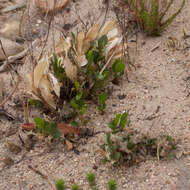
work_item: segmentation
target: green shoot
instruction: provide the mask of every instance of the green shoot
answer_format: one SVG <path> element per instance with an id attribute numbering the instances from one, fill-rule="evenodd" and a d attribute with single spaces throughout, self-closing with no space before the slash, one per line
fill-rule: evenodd
<path id="1" fill-rule="evenodd" d="M 126 65 L 122 62 L 120 58 L 119 58 L 115 60 L 112 66 L 112 70 L 114 73 L 114 77 L 117 78 L 119 76 L 123 75 L 125 70 Z"/>
<path id="2" fill-rule="evenodd" d="M 117 185 L 115 180 L 111 180 L 108 182 L 109 188 L 109 190 L 117 190 Z"/>
<path id="3" fill-rule="evenodd" d="M 66 188 L 64 180 L 60 179 L 56 181 L 56 189 L 59 190 L 66 190 Z"/>
<path id="4" fill-rule="evenodd" d="M 44 135 L 50 135 L 54 138 L 58 138 L 63 135 L 61 133 L 58 129 L 57 123 L 53 122 L 51 123 L 47 121 L 44 119 L 37 117 L 33 119 L 35 120 L 34 121 L 36 125 L 37 131 L 43 134 Z"/>
<path id="5" fill-rule="evenodd" d="M 108 97 L 106 93 L 101 93 L 98 98 L 98 109 L 103 113 L 106 107 L 106 102 Z"/>
<path id="6" fill-rule="evenodd" d="M 75 184 L 72 185 L 72 190 L 79 190 L 79 186 Z"/>

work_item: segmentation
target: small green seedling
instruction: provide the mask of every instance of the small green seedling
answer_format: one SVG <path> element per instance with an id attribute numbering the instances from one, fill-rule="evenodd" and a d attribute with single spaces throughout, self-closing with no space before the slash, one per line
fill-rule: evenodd
<path id="1" fill-rule="evenodd" d="M 60 179 L 56 181 L 56 189 L 59 190 L 66 190 L 67 189 L 65 184 L 64 180 Z"/>
<path id="2" fill-rule="evenodd" d="M 75 81 L 76 95 L 71 101 L 70 103 L 72 108 L 74 112 L 74 114 L 78 115 L 78 116 L 80 120 L 82 125 L 85 125 L 86 123 L 86 121 L 84 119 L 84 115 L 87 109 L 87 105 L 85 103 L 84 99 L 84 95 L 80 86 L 80 84 L 76 81 Z"/>
<path id="3" fill-rule="evenodd" d="M 115 160 L 113 161 L 118 162 L 120 160 L 121 156 L 121 154 L 118 150 L 119 146 L 112 141 L 111 138 L 111 133 L 107 133 L 106 135 L 107 139 L 106 137 L 107 140 L 107 144 L 106 145 L 108 146 L 108 150 L 110 154 L 110 159 Z M 107 161 L 109 161 L 108 159 Z"/>
<path id="4" fill-rule="evenodd" d="M 51 64 L 53 68 L 54 75 L 61 81 L 64 81 L 66 78 L 65 70 L 64 69 L 61 65 L 61 58 L 60 60 L 54 52 L 52 59 L 51 60 Z"/>
<path id="5" fill-rule="evenodd" d="M 124 74 L 125 69 L 126 65 L 122 62 L 120 58 L 119 58 L 115 60 L 112 66 L 112 70 L 114 74 L 115 79 L 116 78 Z"/>
<path id="6" fill-rule="evenodd" d="M 98 41 L 98 50 L 100 51 L 104 50 L 102 49 L 107 45 L 108 41 L 108 39 L 106 35 L 103 35 Z"/>
<path id="7" fill-rule="evenodd" d="M 115 180 L 111 180 L 108 182 L 109 188 L 109 190 L 117 190 L 117 185 Z"/>
<path id="8" fill-rule="evenodd" d="M 54 138 L 58 138 L 63 135 L 61 133 L 58 129 L 58 127 L 57 123 L 53 122 L 51 123 L 42 118 L 38 117 L 36 117 L 35 116 L 34 121 L 36 125 L 37 132 L 39 132 L 43 134 L 44 135 L 50 135 Z"/>
<path id="9" fill-rule="evenodd" d="M 95 178 L 96 178 L 94 173 L 91 172 L 87 174 L 87 179 L 90 185 L 91 186 L 95 186 L 96 185 Z"/>
<path id="10" fill-rule="evenodd" d="M 79 190 L 79 186 L 75 184 L 72 185 L 72 190 Z"/>
<path id="11" fill-rule="evenodd" d="M 91 190 L 98 190 L 98 188 L 96 186 L 95 178 L 96 178 L 95 174 L 91 172 L 87 174 L 87 179 L 89 183 L 90 187 Z M 59 190 L 65 190 L 67 189 L 67 185 L 66 187 L 64 180 L 60 179 L 56 181 L 56 189 Z M 109 190 L 117 190 L 117 185 L 115 180 L 109 180 L 108 184 Z M 78 188 L 80 187 L 76 184 L 73 184 L 71 187 L 72 190 L 79 190 L 82 188 Z"/>
<path id="12" fill-rule="evenodd" d="M 112 132 L 113 134 L 123 131 L 123 130 L 127 123 L 127 114 L 125 111 L 124 113 L 116 115 L 116 116 L 113 121 L 109 124 L 109 126 L 112 130 Z"/>
<path id="13" fill-rule="evenodd" d="M 106 105 L 107 97 L 108 99 L 107 93 L 101 93 L 98 98 L 98 109 L 102 112 L 100 113 L 104 113 L 105 107 L 106 109 Z"/>

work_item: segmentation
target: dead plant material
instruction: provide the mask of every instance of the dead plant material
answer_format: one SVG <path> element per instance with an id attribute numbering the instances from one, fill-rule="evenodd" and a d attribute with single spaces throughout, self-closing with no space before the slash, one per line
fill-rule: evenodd
<path id="1" fill-rule="evenodd" d="M 26 123 L 22 125 L 22 129 L 28 131 L 30 131 L 36 128 L 34 123 Z"/>
<path id="2" fill-rule="evenodd" d="M 72 127 L 67 124 L 63 123 L 59 123 L 58 125 L 58 129 L 63 135 L 74 134 L 79 135 L 80 134 L 80 130 L 78 128 Z"/>
<path id="3" fill-rule="evenodd" d="M 53 14 L 63 9 L 67 4 L 70 0 L 35 0 L 35 3 L 38 8 L 44 13 L 49 13 Z"/>
<path id="4" fill-rule="evenodd" d="M 23 58 L 27 54 L 31 47 L 29 47 L 27 48 L 18 54 L 16 55 L 7 57 L 7 60 L 2 64 L 4 65 L 0 66 L 0 73 L 5 71 L 7 68 L 9 64 L 13 63 L 17 60 Z M 39 40 L 34 40 L 36 41 L 32 42 L 32 46 L 35 47 L 37 45 L 38 41 Z"/>
<path id="5" fill-rule="evenodd" d="M 7 97 L 7 98 L 3 100 L 0 104 L 0 108 L 1 107 L 10 99 L 17 89 L 20 81 L 21 80 L 20 77 L 19 77 L 17 82 L 14 88 Z"/>
<path id="6" fill-rule="evenodd" d="M 104 69 L 109 66 L 110 66 L 112 61 L 116 59 L 122 55 L 122 47 L 121 43 L 122 39 L 117 28 L 116 29 L 115 22 L 112 20 L 106 22 L 102 29 L 99 24 L 95 24 L 90 28 L 86 34 L 82 31 L 77 34 L 77 37 L 73 34 L 71 39 L 70 37 L 64 38 L 60 40 L 55 48 L 55 54 L 46 55 L 42 55 L 42 58 L 38 62 L 33 72 L 28 75 L 28 94 L 32 95 L 36 99 L 40 100 L 47 104 L 49 108 L 55 110 L 57 105 L 57 101 L 60 96 L 60 90 L 62 86 L 66 91 L 70 91 L 66 85 L 68 84 L 66 80 L 74 84 L 75 81 L 79 79 L 79 74 L 83 66 L 87 65 L 88 62 L 86 56 L 87 52 L 91 46 L 92 41 L 98 44 L 97 39 L 98 39 L 107 34 L 108 42 L 105 48 L 105 57 L 106 63 Z M 66 77 L 65 75 L 64 81 L 57 76 L 55 72 L 54 66 L 60 70 L 64 70 Z M 50 66 L 50 62 L 52 63 Z"/>

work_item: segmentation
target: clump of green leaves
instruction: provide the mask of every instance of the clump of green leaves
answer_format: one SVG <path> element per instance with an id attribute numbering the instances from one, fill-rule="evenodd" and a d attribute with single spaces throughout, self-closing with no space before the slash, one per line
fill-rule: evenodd
<path id="1" fill-rule="evenodd" d="M 130 165 L 145 160 L 146 156 L 149 155 L 159 158 L 163 158 L 169 156 L 175 148 L 176 147 L 176 143 L 174 139 L 170 136 L 161 136 L 157 138 L 152 138 L 145 136 L 140 136 L 136 131 L 129 129 L 125 129 L 126 125 L 130 124 L 129 123 L 126 112 L 124 112 L 124 113 L 116 115 L 116 116 L 109 124 L 109 128 L 112 130 L 106 134 L 106 143 L 104 143 L 101 147 L 104 152 L 103 155 L 105 156 L 104 159 L 105 162 L 119 163 L 121 161 L 127 161 Z M 143 159 L 142 155 L 144 155 L 144 160 Z"/>
<path id="2" fill-rule="evenodd" d="M 112 130 L 113 135 L 114 134 L 120 132 L 122 132 L 127 123 L 127 116 L 128 116 L 126 112 L 125 112 L 121 114 L 117 114 L 113 121 L 111 122 L 110 122 L 109 126 Z"/>
<path id="3" fill-rule="evenodd" d="M 62 82 L 62 91 L 60 99 L 68 98 L 65 100 L 69 100 L 71 108 L 73 109 L 73 115 L 78 116 L 80 122 L 80 126 L 86 124 L 86 119 L 85 121 L 84 115 L 87 109 L 86 100 L 97 98 L 98 100 L 98 108 L 102 114 L 105 110 L 106 106 L 106 102 L 108 98 L 107 94 L 103 91 L 106 86 L 111 80 L 115 78 L 119 79 L 124 73 L 125 69 L 125 65 L 120 58 L 116 59 L 112 64 L 114 66 L 110 67 L 106 66 L 106 61 L 105 48 L 108 43 L 108 39 L 106 35 L 104 35 L 97 40 L 91 41 L 90 46 L 85 55 L 87 62 L 87 64 L 81 67 L 77 67 L 77 80 L 73 82 L 69 80 L 64 69 L 61 64 L 61 60 L 54 53 L 51 62 L 53 69 L 54 74 L 58 80 Z M 70 59 L 74 65 L 78 65 L 75 62 L 75 49 L 76 37 L 72 32 L 72 39 L 71 48 L 68 54 Z"/>
<path id="4" fill-rule="evenodd" d="M 124 64 L 123 63 L 120 58 L 119 58 L 115 60 L 112 66 L 112 70 L 114 74 L 114 77 L 117 78 L 124 74 L 125 69 L 126 65 Z"/>
<path id="5" fill-rule="evenodd" d="M 75 80 L 76 95 L 73 99 L 72 97 L 71 103 L 70 101 L 71 106 L 73 109 L 75 115 L 78 115 L 80 122 L 81 120 L 81 125 L 85 125 L 86 124 L 86 120 L 84 119 L 84 115 L 86 111 L 87 107 L 87 105 L 85 103 L 84 98 L 84 94 L 80 87 L 80 84 L 76 81 Z"/>
<path id="6" fill-rule="evenodd" d="M 130 0 L 128 2 L 132 11 L 135 12 L 135 16 L 137 21 L 145 32 L 149 35 L 160 35 L 161 32 L 168 27 L 168 26 L 182 10 L 186 1 L 187 0 L 182 0 L 181 6 L 179 8 L 176 12 L 169 16 L 170 17 L 164 20 L 164 18 L 168 12 L 169 9 L 174 2 L 174 0 L 168 0 L 170 1 L 164 0 Z"/>
<path id="7" fill-rule="evenodd" d="M 37 132 L 42 133 L 44 135 L 49 135 L 53 137 L 53 138 L 57 138 L 63 135 L 61 133 L 58 129 L 58 126 L 56 122 L 52 122 L 52 123 L 45 120 L 45 119 L 39 117 L 35 117 L 37 118 L 34 118 L 34 121 L 36 125 L 36 128 Z"/>
<path id="8" fill-rule="evenodd" d="M 92 190 L 97 190 L 96 185 L 96 179 L 95 181 L 96 177 L 95 174 L 92 172 L 91 172 L 87 174 L 87 179 Z"/>
<path id="9" fill-rule="evenodd" d="M 65 82 L 63 81 L 67 79 L 66 75 L 65 70 L 62 66 L 61 63 L 61 59 L 57 57 L 58 56 L 54 53 L 53 52 L 53 57 L 51 59 L 51 63 L 55 77 L 57 77 L 60 81 Z"/>
<path id="10" fill-rule="evenodd" d="M 94 190 L 98 190 L 98 188 L 96 186 L 96 177 L 95 173 L 91 172 L 90 171 L 87 175 L 87 180 L 89 184 L 90 188 L 90 189 Z M 67 185 L 66 187 L 64 180 L 60 179 L 56 181 L 56 189 L 59 190 L 65 190 L 67 189 Z M 109 180 L 108 182 L 108 186 L 109 190 L 117 190 L 117 186 L 116 181 L 112 179 L 113 180 Z M 78 190 L 82 189 L 76 184 L 73 184 L 71 188 L 73 190 Z"/>
<path id="11" fill-rule="evenodd" d="M 56 181 L 56 189 L 59 190 L 66 190 L 67 189 L 65 184 L 64 180 L 60 179 Z"/>
<path id="12" fill-rule="evenodd" d="M 110 180 L 108 184 L 109 185 L 109 189 L 112 190 L 117 190 L 117 185 L 115 180 Z"/>
<path id="13" fill-rule="evenodd" d="M 114 118 L 112 122 L 110 122 L 109 127 L 111 128 L 112 132 L 108 132 L 106 135 L 106 143 L 102 145 L 103 150 L 109 153 L 109 154 L 108 158 L 105 158 L 105 161 L 112 160 L 115 162 L 118 162 L 120 160 L 121 156 L 121 154 L 119 150 L 119 144 L 114 142 L 111 137 L 112 137 L 113 134 L 118 134 L 116 133 L 122 132 L 128 121 L 127 120 L 127 113 L 125 112 L 121 114 L 117 114 L 115 118 Z"/>
<path id="14" fill-rule="evenodd" d="M 77 184 L 73 184 L 72 186 L 72 190 L 79 190 L 79 186 Z"/>
<path id="15" fill-rule="evenodd" d="M 41 109 L 43 107 L 43 103 L 39 100 L 33 99 L 29 99 L 29 104 L 39 109 Z"/>

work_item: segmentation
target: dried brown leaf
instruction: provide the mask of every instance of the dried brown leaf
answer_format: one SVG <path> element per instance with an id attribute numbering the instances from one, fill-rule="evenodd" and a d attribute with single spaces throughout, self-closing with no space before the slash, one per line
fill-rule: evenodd
<path id="1" fill-rule="evenodd" d="M 111 21 L 107 21 L 101 30 L 99 36 L 100 37 L 104 35 L 105 35 L 115 27 L 115 23 L 112 19 Z"/>
<path id="2" fill-rule="evenodd" d="M 94 24 L 96 25 L 92 25 L 94 26 L 90 28 L 86 35 L 86 39 L 90 41 L 91 41 L 95 40 L 98 35 L 100 25 L 99 27 L 99 24 Z"/>
<path id="3" fill-rule="evenodd" d="M 56 55 L 65 57 L 66 55 L 67 57 L 67 54 L 71 46 L 70 39 L 71 38 L 65 38 L 67 39 L 63 38 L 62 38 L 57 45 L 55 49 L 55 51 Z"/>
<path id="4" fill-rule="evenodd" d="M 76 65 L 75 65 L 67 58 L 66 57 L 63 61 L 64 66 L 66 74 L 69 79 L 74 82 L 77 78 L 77 69 Z"/>
<path id="5" fill-rule="evenodd" d="M 22 129 L 27 130 L 25 131 L 30 131 L 36 128 L 36 127 L 34 123 L 26 123 L 22 125 Z"/>
<path id="6" fill-rule="evenodd" d="M 78 55 L 81 55 L 82 53 L 84 39 L 85 37 L 84 32 L 79 32 L 78 36 L 77 37 L 77 41 L 76 48 Z"/>
<path id="7" fill-rule="evenodd" d="M 49 69 L 49 65 L 48 56 L 44 56 L 39 62 L 35 68 L 34 71 L 34 77 L 33 79 L 34 83 L 34 87 L 37 88 L 39 87 L 39 84 L 43 76 L 44 75 L 48 73 Z"/>
<path id="8" fill-rule="evenodd" d="M 73 145 L 70 141 L 66 140 L 65 141 L 67 148 L 68 151 L 73 149 Z"/>
<path id="9" fill-rule="evenodd" d="M 57 77 L 56 79 L 52 73 L 48 73 L 48 78 L 51 84 L 51 86 L 53 90 L 58 97 L 60 97 L 60 92 L 61 84 L 58 82 Z"/>
<path id="10" fill-rule="evenodd" d="M 74 134 L 79 135 L 80 134 L 80 130 L 74 127 L 69 126 L 68 124 L 63 123 L 59 123 L 58 125 L 58 129 L 63 135 Z"/>
<path id="11" fill-rule="evenodd" d="M 85 66 L 88 62 L 85 55 L 80 55 L 82 56 L 77 56 L 77 62 L 79 67 Z"/>
<path id="12" fill-rule="evenodd" d="M 51 92 L 52 90 L 51 84 L 48 79 L 47 75 L 44 75 L 41 79 L 39 83 L 39 88 L 41 95 L 47 104 L 51 107 L 55 109 L 56 109 L 56 108 L 53 96 Z"/>
<path id="13" fill-rule="evenodd" d="M 48 12 L 55 13 L 60 10 L 64 7 L 66 6 L 69 1 L 70 0 L 55 0 L 57 1 L 51 0 L 35 0 L 35 3 L 38 8 L 40 8 L 41 11 L 45 13 Z"/>

